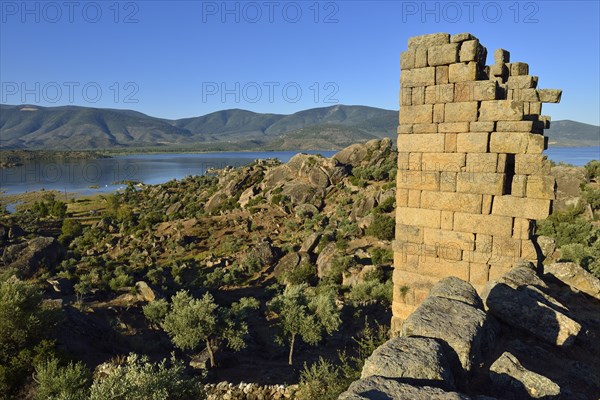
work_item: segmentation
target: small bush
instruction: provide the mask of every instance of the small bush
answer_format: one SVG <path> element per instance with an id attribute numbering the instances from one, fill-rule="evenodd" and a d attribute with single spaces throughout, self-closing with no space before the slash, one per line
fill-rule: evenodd
<path id="1" fill-rule="evenodd" d="M 91 372 L 81 363 L 70 363 L 65 367 L 60 367 L 58 359 L 54 358 L 38 366 L 35 373 L 34 378 L 38 386 L 35 395 L 35 400 L 84 400 L 88 398 L 89 388 L 91 381 Z"/>
<path id="2" fill-rule="evenodd" d="M 366 235 L 374 236 L 382 240 L 393 240 L 395 233 L 395 220 L 387 215 L 383 214 L 376 214 L 371 224 L 366 230 Z"/>

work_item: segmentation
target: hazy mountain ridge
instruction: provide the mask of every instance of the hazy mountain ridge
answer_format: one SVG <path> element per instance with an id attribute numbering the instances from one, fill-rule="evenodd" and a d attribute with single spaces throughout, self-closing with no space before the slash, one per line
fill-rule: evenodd
<path id="1" fill-rule="evenodd" d="M 113 149 L 135 147 L 193 146 L 200 149 L 271 149 L 275 150 L 300 149 L 340 149 L 352 143 L 362 142 L 378 137 L 396 138 L 397 111 L 364 106 L 353 106 L 339 105 L 304 110 L 289 115 L 277 114 L 264 114 L 238 109 L 223 110 L 197 117 L 169 120 L 154 117 L 132 110 L 103 109 L 77 106 L 43 107 L 27 105 L 0 105 L 0 149 Z M 551 129 L 546 132 L 553 146 L 592 146 L 600 144 L 600 127 L 568 120 L 553 122 Z"/>

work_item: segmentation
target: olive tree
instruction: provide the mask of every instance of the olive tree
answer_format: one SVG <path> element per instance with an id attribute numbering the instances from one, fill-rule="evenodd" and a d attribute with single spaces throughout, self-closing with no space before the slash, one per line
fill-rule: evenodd
<path id="1" fill-rule="evenodd" d="M 290 348 L 288 359 L 289 366 L 293 364 L 293 357 L 296 340 L 298 338 L 311 345 L 315 345 L 323 338 L 324 334 L 329 335 L 338 329 L 341 322 L 340 313 L 335 302 L 335 294 L 332 290 L 319 293 L 314 289 L 305 284 L 287 286 L 284 292 L 274 298 L 269 304 L 269 310 L 277 315 L 277 324 L 283 334 L 277 338 L 278 343 L 283 344 L 287 339 Z"/>
<path id="2" fill-rule="evenodd" d="M 221 307 L 216 304 L 212 295 L 208 292 L 201 299 L 195 299 L 187 291 L 182 290 L 172 297 L 171 307 L 162 324 L 163 329 L 169 334 L 174 345 L 183 350 L 196 350 L 200 344 L 204 343 L 209 354 L 211 367 L 215 367 L 214 348 L 221 342 L 226 342 L 228 347 L 236 351 L 246 347 L 245 338 L 248 332 L 248 328 L 245 318 L 249 310 L 259 308 L 257 299 L 245 298 L 241 299 L 239 303 L 233 303 L 230 308 Z"/>

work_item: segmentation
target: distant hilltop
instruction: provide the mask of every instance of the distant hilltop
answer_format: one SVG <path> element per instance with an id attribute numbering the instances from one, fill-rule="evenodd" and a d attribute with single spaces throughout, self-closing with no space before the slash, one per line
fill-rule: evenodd
<path id="1" fill-rule="evenodd" d="M 351 144 L 386 137 L 395 140 L 398 121 L 397 111 L 364 106 L 339 105 L 305 110 L 290 115 L 257 113 L 239 109 L 222 110 L 202 116 L 175 120 L 161 119 L 130 110 L 105 109 L 73 106 L 45 107 L 30 105 L 0 105 L 0 149 L 69 149 L 74 150 L 140 148 L 179 149 L 214 151 L 237 150 L 338 150 Z M 550 138 L 550 145 L 555 147 L 600 146 L 600 127 L 569 120 L 552 122 L 551 128 L 545 132 Z"/>

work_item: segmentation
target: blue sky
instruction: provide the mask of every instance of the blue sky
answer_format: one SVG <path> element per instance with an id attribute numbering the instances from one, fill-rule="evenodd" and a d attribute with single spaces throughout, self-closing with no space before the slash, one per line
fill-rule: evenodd
<path id="1" fill-rule="evenodd" d="M 550 114 L 553 120 L 568 119 L 600 125 L 600 16 L 599 1 L 468 1 L 432 2 L 410 1 L 261 1 L 251 2 L 169 1 L 24 2 L 0 0 L 0 62 L 1 102 L 10 104 L 29 103 L 45 106 L 68 105 L 134 109 L 150 115 L 171 119 L 196 116 L 227 108 L 241 108 L 258 112 L 289 113 L 304 109 L 338 104 L 358 104 L 397 110 L 399 85 L 399 55 L 406 47 L 409 36 L 438 32 L 472 32 L 488 50 L 488 63 L 492 62 L 493 50 L 501 47 L 511 51 L 511 61 L 529 62 L 530 73 L 540 77 L 538 87 L 563 89 L 562 103 L 544 106 L 544 114 Z"/>

